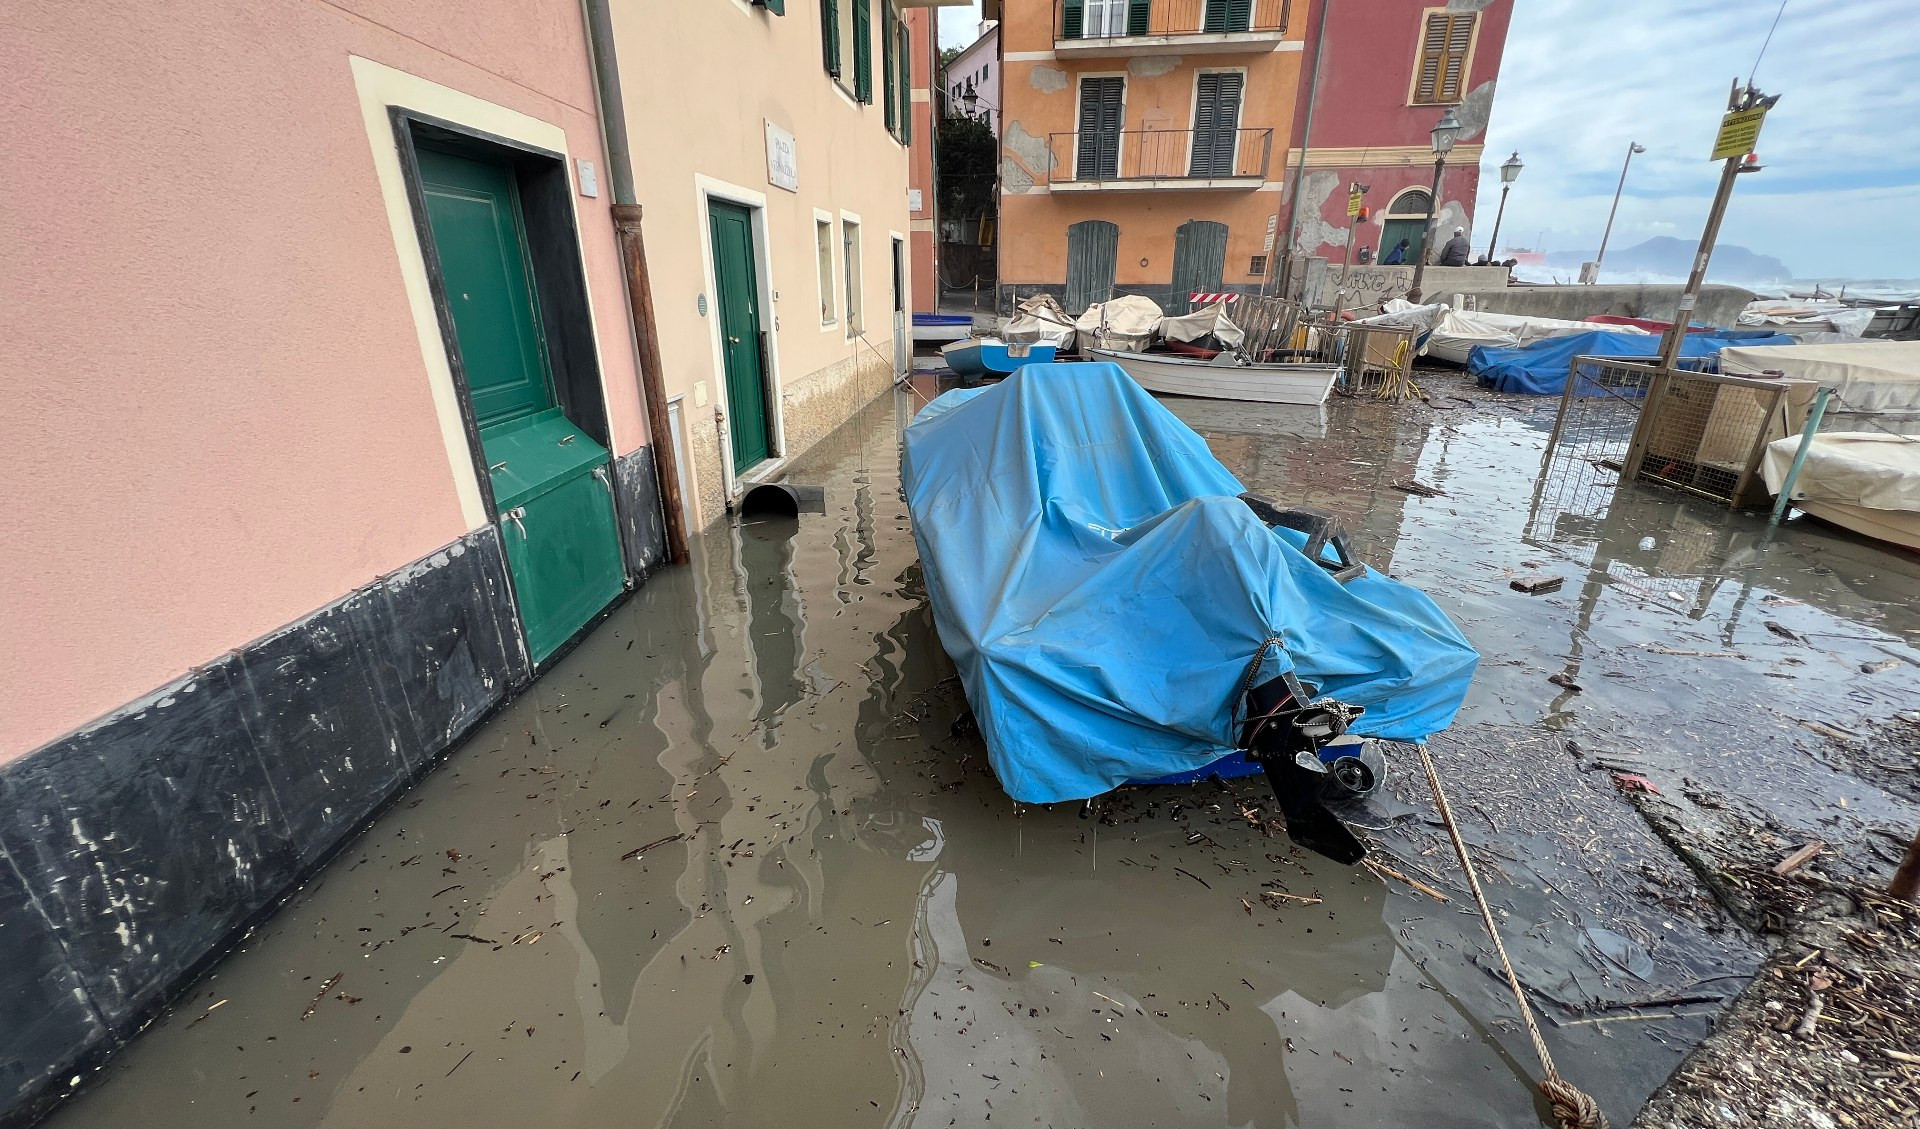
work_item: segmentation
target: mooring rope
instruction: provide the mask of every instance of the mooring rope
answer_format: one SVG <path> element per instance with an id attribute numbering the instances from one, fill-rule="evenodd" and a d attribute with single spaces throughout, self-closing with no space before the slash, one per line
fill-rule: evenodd
<path id="1" fill-rule="evenodd" d="M 1532 1009 L 1506 951 L 1493 915 L 1482 889 L 1465 843 L 1460 834 L 1425 742 L 1419 742 L 1417 746 L 1441 819 L 1449 835 L 1466 877 L 1469 887 L 1500 961 L 1541 1065 L 1544 1076 L 1538 1084 L 1539 1090 L 1547 1097 L 1555 1118 L 1563 1129 L 1609 1129 L 1609 1124 L 1598 1103 L 1559 1074 L 1535 1020 Z"/>

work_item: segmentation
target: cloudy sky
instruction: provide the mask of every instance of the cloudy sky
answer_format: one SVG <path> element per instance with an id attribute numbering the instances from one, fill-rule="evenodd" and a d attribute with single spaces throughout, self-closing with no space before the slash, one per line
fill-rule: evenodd
<path id="1" fill-rule="evenodd" d="M 1649 150 L 1633 162 L 1610 246 L 1626 247 L 1658 234 L 1696 241 L 1719 173 L 1707 157 L 1732 78 L 1748 77 L 1778 5 L 1768 0 L 1513 0 L 1515 11 L 1486 142 L 1481 226 L 1490 235 L 1499 163 L 1517 148 L 1526 166 L 1510 197 L 1501 243 L 1543 241 L 1547 250 L 1589 250 L 1597 246 L 1627 144 L 1637 140 Z M 1920 0 L 1790 0 L 1753 81 L 1782 98 L 1769 117 L 1757 148 L 1766 171 L 1740 178 L 1721 239 L 1782 259 L 1800 277 L 1920 277 Z M 965 45 L 977 31 L 977 11 L 941 9 L 942 45 Z"/>

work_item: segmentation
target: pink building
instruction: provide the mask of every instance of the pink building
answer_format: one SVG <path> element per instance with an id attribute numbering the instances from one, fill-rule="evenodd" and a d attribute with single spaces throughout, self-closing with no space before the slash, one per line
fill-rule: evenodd
<path id="1" fill-rule="evenodd" d="M 1353 184 L 1367 185 L 1364 201 L 1370 220 L 1352 225 L 1353 262 L 1381 258 L 1403 238 L 1410 242 L 1406 262 L 1413 263 L 1430 213 L 1433 164 L 1430 131 L 1449 108 L 1465 128 L 1448 159 L 1441 187 L 1436 243 L 1444 243 L 1455 226 L 1472 228 L 1483 140 L 1514 0 L 1458 0 L 1442 5 L 1426 0 L 1366 0 L 1365 4 L 1307 0 L 1300 15 L 1307 35 L 1287 163 L 1290 185 L 1305 145 L 1305 173 L 1294 226 L 1296 253 L 1324 257 L 1337 265 L 1348 252 L 1348 198 Z M 1311 137 L 1306 122 L 1312 102 Z"/>
<path id="2" fill-rule="evenodd" d="M 651 0 L 206 0 L 94 5 L 18 0 L 0 37 L 7 178 L 0 230 L 13 269 L 0 272 L 0 363 L 12 394 L 0 421 L 0 480 L 8 484 L 7 543 L 0 564 L 0 1124 L 28 1120 L 152 1017 L 200 969 L 675 553 L 674 547 L 892 385 L 903 363 L 909 277 L 931 289 L 931 213 L 909 210 L 909 134 L 931 138 L 929 0 L 664 4 Z"/>

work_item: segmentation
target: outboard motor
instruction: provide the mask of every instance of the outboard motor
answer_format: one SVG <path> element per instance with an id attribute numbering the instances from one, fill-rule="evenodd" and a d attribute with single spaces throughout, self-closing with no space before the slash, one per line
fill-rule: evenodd
<path id="1" fill-rule="evenodd" d="M 1240 738 L 1249 758 L 1262 766 L 1273 789 L 1292 841 L 1343 864 L 1355 864 L 1366 855 L 1366 849 L 1343 821 L 1325 806 L 1329 798 L 1364 795 L 1376 789 L 1384 777 L 1384 760 L 1374 743 L 1347 733 L 1364 708 L 1329 699 L 1319 699 L 1289 671 L 1247 690 L 1247 718 Z"/>

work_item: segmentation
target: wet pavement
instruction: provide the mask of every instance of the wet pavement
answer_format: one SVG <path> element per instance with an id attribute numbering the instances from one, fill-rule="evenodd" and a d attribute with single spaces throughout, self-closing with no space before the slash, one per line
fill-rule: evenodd
<path id="1" fill-rule="evenodd" d="M 410 794 L 47 1123 L 53 1125 L 740 1126 L 1539 1124 L 1531 1052 L 1430 815 L 1415 764 L 1396 763 L 1390 785 L 1410 816 L 1375 833 L 1396 878 L 1307 856 L 1271 833 L 1255 782 L 1129 791 L 1096 806 L 1015 807 L 995 786 L 932 626 L 898 482 L 898 426 L 928 388 L 924 380 L 835 433 L 789 473 L 828 489 L 826 514 L 721 526 L 701 538 L 693 565 L 661 574 Z M 1687 822 L 1790 847 L 1817 835 L 1836 846 L 1821 863 L 1872 875 L 1919 820 L 1912 753 L 1883 753 L 1870 734 L 1919 698 L 1920 562 L 1816 525 L 1783 529 L 1667 493 L 1624 489 L 1578 456 L 1541 464 L 1553 403 L 1488 395 L 1440 376 L 1435 407 L 1335 400 L 1319 412 L 1169 400 L 1254 491 L 1337 511 L 1369 563 L 1432 592 L 1485 655 L 1461 722 L 1433 745 L 1561 1070 L 1623 1122 L 1698 1039 L 1763 955 L 1614 787 L 1613 771 L 1642 773 Z M 1559 593 L 1523 597 L 1506 581 L 1539 572 L 1565 576 Z M 1394 488 L 1413 479 L 1444 493 L 1424 498 Z"/>

